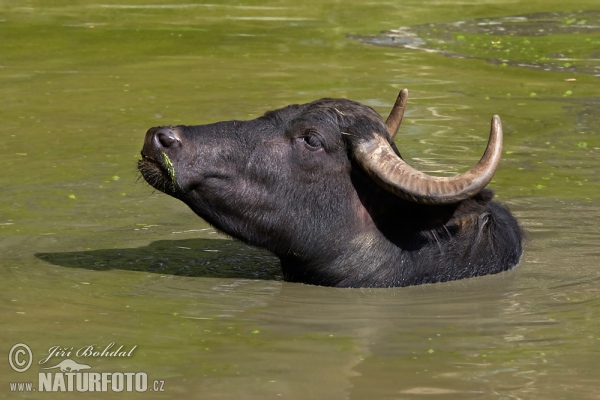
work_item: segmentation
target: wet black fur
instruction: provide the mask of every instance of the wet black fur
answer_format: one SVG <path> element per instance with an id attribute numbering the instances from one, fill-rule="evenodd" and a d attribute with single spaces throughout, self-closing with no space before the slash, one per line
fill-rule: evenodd
<path id="1" fill-rule="evenodd" d="M 280 258 L 285 280 L 319 285 L 348 287 L 377 287 L 404 286 L 453 280 L 505 271 L 517 265 L 522 253 L 522 230 L 507 208 L 492 200 L 493 193 L 486 189 L 471 198 L 455 204 L 440 206 L 415 204 L 398 198 L 375 184 L 353 159 L 351 144 L 366 139 L 374 133 L 387 136 L 383 120 L 374 110 L 359 103 L 341 99 L 323 99 L 308 104 L 287 106 L 250 121 L 231 121 L 199 126 L 165 127 L 177 133 L 181 141 L 166 147 L 155 139 L 156 128 L 151 129 L 147 135 L 139 167 L 142 174 L 151 185 L 183 201 L 202 218 L 226 234 L 252 245 L 268 249 Z M 178 189 L 174 191 L 164 170 L 159 179 L 161 150 L 167 154 L 174 166 Z"/>

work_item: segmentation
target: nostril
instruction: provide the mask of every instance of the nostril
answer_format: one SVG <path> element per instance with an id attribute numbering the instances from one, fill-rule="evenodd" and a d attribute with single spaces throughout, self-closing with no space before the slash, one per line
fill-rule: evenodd
<path id="1" fill-rule="evenodd" d="M 162 145 L 164 147 L 171 147 L 177 140 L 172 134 L 168 133 L 160 132 L 157 136 L 158 140 Z"/>
<path id="2" fill-rule="evenodd" d="M 171 147 L 177 143 L 179 143 L 179 139 L 174 132 L 170 129 L 161 128 L 155 132 L 155 138 L 162 147 L 167 148 Z"/>

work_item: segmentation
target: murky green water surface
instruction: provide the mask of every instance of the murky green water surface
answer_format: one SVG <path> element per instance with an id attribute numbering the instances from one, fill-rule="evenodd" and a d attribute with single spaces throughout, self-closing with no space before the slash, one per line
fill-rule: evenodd
<path id="1" fill-rule="evenodd" d="M 478 398 L 594 399 L 600 397 L 600 273 L 599 84 L 600 32 L 597 1 L 415 1 L 392 2 L 250 1 L 207 4 L 145 0 L 118 1 L 0 1 L 0 119 L 3 129 L 0 145 L 0 261 L 2 302 L 0 316 L 0 396 L 15 398 L 64 398 L 54 393 L 11 394 L 9 382 L 33 382 L 36 389 L 39 371 L 68 357 L 53 357 L 47 364 L 38 365 L 54 345 L 76 350 L 90 345 L 136 347 L 130 357 L 69 357 L 97 372 L 146 372 L 150 381 L 164 380 L 164 392 L 65 394 L 70 398 L 341 399 Z M 276 258 L 226 239 L 196 217 L 182 204 L 137 182 L 135 167 L 146 129 L 161 124 L 196 124 L 257 117 L 266 110 L 327 96 L 345 97 L 364 102 L 386 115 L 401 87 L 410 88 L 409 109 L 397 143 L 404 156 L 418 168 L 443 175 L 464 171 L 481 156 L 492 113 L 502 116 L 506 138 L 504 160 L 492 184 L 501 199 L 514 210 L 529 234 L 521 266 L 509 273 L 444 284 L 390 290 L 345 290 L 282 283 Z M 33 366 L 24 373 L 13 372 L 6 359 L 14 343 L 26 343 L 33 352 Z M 412 46 L 389 46 L 390 31 L 410 38 Z"/>

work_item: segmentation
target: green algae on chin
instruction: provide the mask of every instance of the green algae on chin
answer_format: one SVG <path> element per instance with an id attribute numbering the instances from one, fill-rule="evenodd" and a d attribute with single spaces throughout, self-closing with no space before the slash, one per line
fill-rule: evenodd
<path id="1" fill-rule="evenodd" d="M 167 171 L 170 179 L 171 187 L 172 191 L 175 192 L 177 185 L 177 183 L 175 174 L 175 170 L 173 164 L 168 156 L 165 152 L 161 152 L 163 159 L 163 163 L 162 163 L 164 167 Z"/>

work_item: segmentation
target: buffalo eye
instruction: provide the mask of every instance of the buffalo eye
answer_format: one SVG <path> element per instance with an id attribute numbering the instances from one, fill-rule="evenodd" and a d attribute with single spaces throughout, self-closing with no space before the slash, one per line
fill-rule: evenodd
<path id="1" fill-rule="evenodd" d="M 322 143 L 319 137 L 313 133 L 307 133 L 307 134 L 301 137 L 301 138 L 304 142 L 308 149 L 313 150 L 317 150 L 323 148 Z"/>

